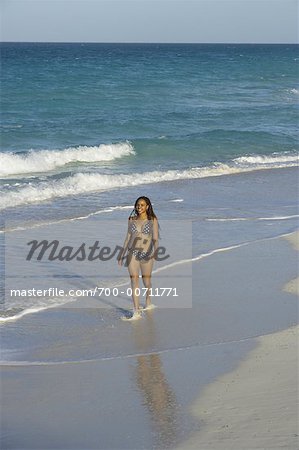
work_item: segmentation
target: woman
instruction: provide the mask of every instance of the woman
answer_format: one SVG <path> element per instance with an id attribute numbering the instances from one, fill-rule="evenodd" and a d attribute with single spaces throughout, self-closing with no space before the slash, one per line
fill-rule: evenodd
<path id="1" fill-rule="evenodd" d="M 147 289 L 146 294 L 146 304 L 145 309 L 149 309 L 152 307 L 150 295 L 151 285 L 151 277 L 155 252 L 158 246 L 159 228 L 157 218 L 153 210 L 151 202 L 147 197 L 142 196 L 137 199 L 135 203 L 134 208 L 128 220 L 128 232 L 123 246 L 123 250 L 118 262 L 121 266 L 127 250 L 128 270 L 131 278 L 132 294 L 134 308 L 133 319 L 141 317 L 141 311 L 139 303 L 139 272 L 141 272 L 144 285 Z"/>

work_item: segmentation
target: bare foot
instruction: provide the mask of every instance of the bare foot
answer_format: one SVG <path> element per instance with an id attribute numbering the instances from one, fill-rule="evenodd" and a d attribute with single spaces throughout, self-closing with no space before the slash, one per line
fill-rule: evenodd
<path id="1" fill-rule="evenodd" d="M 142 314 L 141 310 L 136 310 L 138 311 L 134 311 L 132 316 L 130 317 L 124 317 L 126 316 L 121 317 L 122 320 L 127 321 L 134 321 L 139 319 L 142 318 Z"/>
<path id="2" fill-rule="evenodd" d="M 157 308 L 157 306 L 151 303 L 147 305 L 146 305 L 144 309 L 145 310 L 151 310 Z"/>

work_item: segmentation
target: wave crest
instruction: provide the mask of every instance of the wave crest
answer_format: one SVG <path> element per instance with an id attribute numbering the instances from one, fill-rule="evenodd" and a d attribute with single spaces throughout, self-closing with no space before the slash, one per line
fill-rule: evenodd
<path id="1" fill-rule="evenodd" d="M 96 162 L 109 161 L 126 156 L 135 154 L 134 148 L 130 142 L 123 142 L 114 144 L 102 144 L 98 146 L 82 146 L 60 150 L 50 150 L 30 151 L 26 154 L 8 153 L 0 153 L 0 176 L 5 177 L 13 175 L 47 172 L 51 171 L 70 163 L 83 162 Z"/>
<path id="2" fill-rule="evenodd" d="M 250 156 L 237 158 L 226 164 L 220 163 L 215 163 L 210 166 L 179 170 L 155 171 L 131 174 L 123 174 L 111 175 L 96 173 L 78 173 L 59 180 L 42 181 L 38 183 L 21 187 L 0 196 L 0 209 L 41 202 L 64 197 L 83 194 L 91 192 L 96 192 L 147 184 L 186 179 L 194 179 L 234 174 L 239 173 L 276 168 L 293 167 L 298 166 L 298 155 L 274 154 L 269 156 Z"/>
<path id="3" fill-rule="evenodd" d="M 238 165 L 242 164 L 249 165 L 247 164 L 253 165 L 257 165 L 261 168 L 260 166 L 267 165 L 265 166 L 274 165 L 275 168 L 277 165 L 286 164 L 289 166 L 296 164 L 299 162 L 297 154 L 278 154 L 274 153 L 268 156 L 266 155 L 246 156 L 233 159 L 233 162 Z"/>

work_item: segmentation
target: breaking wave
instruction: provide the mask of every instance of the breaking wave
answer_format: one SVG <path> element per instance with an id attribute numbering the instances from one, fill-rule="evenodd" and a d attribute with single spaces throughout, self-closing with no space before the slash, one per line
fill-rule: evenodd
<path id="1" fill-rule="evenodd" d="M 291 167 L 298 166 L 298 156 L 295 154 L 273 154 L 269 156 L 250 156 L 237 158 L 226 164 L 217 162 L 209 166 L 203 167 L 198 167 L 182 170 L 153 171 L 141 173 L 112 175 L 96 173 L 77 173 L 58 180 L 40 181 L 36 183 L 17 188 L 14 190 L 0 195 L 0 209 L 47 201 L 54 199 L 94 192 L 104 191 L 119 188 L 169 181 L 188 179 L 194 179 L 234 174 L 267 169 Z M 128 143 L 128 150 L 133 151 Z"/>
<path id="2" fill-rule="evenodd" d="M 49 172 L 71 163 L 99 162 L 110 161 L 126 156 L 136 154 L 130 142 L 124 142 L 113 144 L 102 144 L 98 146 L 81 146 L 73 148 L 69 148 L 62 150 L 50 150 L 30 151 L 24 154 L 12 153 L 0 153 L 0 177 L 5 177 L 13 175 L 39 173 Z"/>

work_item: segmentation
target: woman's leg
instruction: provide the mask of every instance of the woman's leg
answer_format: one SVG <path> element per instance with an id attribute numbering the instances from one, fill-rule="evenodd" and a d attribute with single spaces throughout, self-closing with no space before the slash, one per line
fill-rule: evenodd
<path id="1" fill-rule="evenodd" d="M 135 256 L 131 255 L 130 257 L 130 261 L 128 267 L 129 272 L 131 280 L 132 293 L 132 297 L 134 306 L 134 312 L 139 310 L 139 295 L 136 295 L 136 289 L 139 288 L 139 276 L 140 262 L 136 260 Z"/>
<path id="2" fill-rule="evenodd" d="M 146 307 L 150 306 L 151 305 L 151 301 L 150 292 L 152 286 L 151 282 L 151 278 L 153 263 L 153 259 L 148 260 L 150 261 L 142 261 L 140 265 L 142 274 L 143 283 L 145 287 L 146 289 L 147 287 L 146 298 Z"/>

